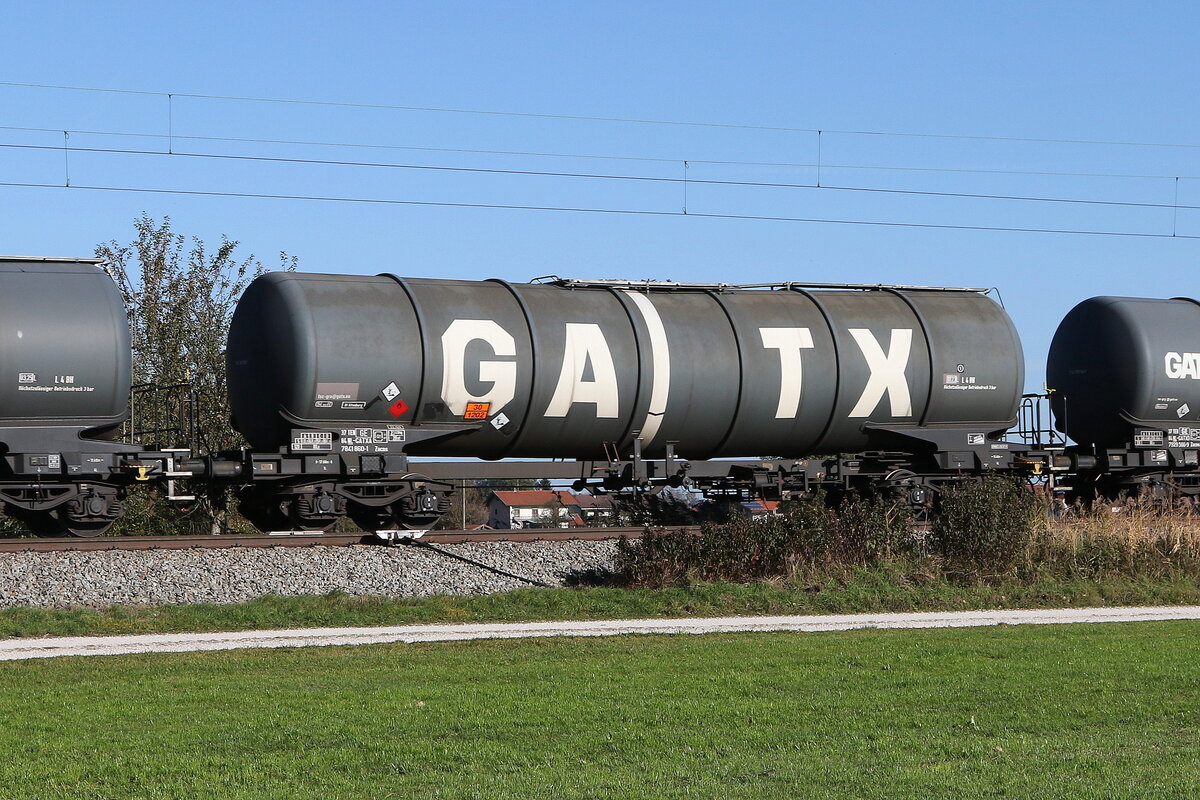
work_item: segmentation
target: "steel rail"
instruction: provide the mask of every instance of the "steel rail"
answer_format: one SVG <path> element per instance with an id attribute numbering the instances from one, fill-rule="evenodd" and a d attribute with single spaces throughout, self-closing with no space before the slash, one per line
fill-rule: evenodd
<path id="1" fill-rule="evenodd" d="M 135 550 L 175 550 L 199 548 L 255 548 L 372 545 L 382 545 L 391 543 L 375 534 L 352 533 L 287 532 L 274 534 L 180 535 L 176 536 L 27 538 L 0 539 L 0 553 Z M 413 540 L 436 544 L 476 543 L 480 542 L 599 541 L 641 537 L 645 527 L 609 527 L 601 528 L 465 531 L 428 531 Z M 698 526 L 669 526 L 666 530 L 698 530 Z"/>

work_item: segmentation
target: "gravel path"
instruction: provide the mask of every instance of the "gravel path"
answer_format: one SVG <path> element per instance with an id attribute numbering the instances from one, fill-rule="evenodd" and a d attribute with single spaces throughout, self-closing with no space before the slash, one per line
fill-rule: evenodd
<path id="1" fill-rule="evenodd" d="M 57 608 L 243 602 L 269 594 L 288 596 L 325 594 L 336 591 L 358 596 L 405 597 L 488 594 L 540 585 L 561 586 L 583 572 L 612 568 L 617 543 L 609 541 L 571 541 L 567 542 L 498 542 L 428 546 L 297 547 L 35 553 L 0 553 L 0 608 L 22 606 Z"/>
<path id="2" fill-rule="evenodd" d="M 976 611 L 806 616 L 744 617 L 701 619 L 653 619 L 577 622 L 550 622 L 307 629 L 221 633 L 20 639 L 0 641 L 0 661 L 71 656 L 85 656 L 364 644 L 433 642 L 462 640 L 576 636 L 596 637 L 629 634 L 693 634 L 747 632 L 811 632 L 874 628 L 947 628 L 1003 625 L 1194 620 L 1200 619 L 1200 606 L 1178 607 Z"/>

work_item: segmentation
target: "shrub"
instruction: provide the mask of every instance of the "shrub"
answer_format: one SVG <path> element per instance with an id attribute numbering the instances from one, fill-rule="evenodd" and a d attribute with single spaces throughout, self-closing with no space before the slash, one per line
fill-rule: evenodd
<path id="1" fill-rule="evenodd" d="M 952 571 L 959 571 L 968 576 L 981 576 L 984 572 L 995 573 L 1008 572 L 1024 559 L 1036 526 L 1046 515 L 1046 504 L 1019 479 L 990 475 L 982 479 L 944 488 L 941 494 L 939 513 L 933 518 L 932 543 Z"/>
<path id="2" fill-rule="evenodd" d="M 779 515 L 755 520 L 738 516 L 723 524 L 705 523 L 698 532 L 648 530 L 639 541 L 621 541 L 618 547 L 617 576 L 624 585 L 655 587 L 679 585 L 694 581 L 725 581 L 742 582 L 796 577 L 797 573 L 820 571 L 835 565 L 872 565 L 913 551 L 917 545 L 908 512 L 878 500 L 846 500 L 836 509 L 830 509 L 821 497 L 784 504 Z"/>
<path id="3" fill-rule="evenodd" d="M 641 540 L 619 543 L 616 582 L 628 586 L 665 587 L 701 581 L 745 582 L 801 579 L 814 584 L 843 581 L 852 570 L 882 567 L 899 582 L 922 582 L 939 578 L 971 583 L 1016 580 L 1033 586 L 1041 581 L 1145 578 L 1155 580 L 1200 579 L 1200 516 L 1191 505 L 1134 500 L 1115 506 L 1096 504 L 1091 509 L 1073 508 L 1064 516 L 1050 517 L 1048 503 L 1019 480 L 994 475 L 942 489 L 939 510 L 928 531 L 919 526 L 903 504 L 851 496 L 832 508 L 819 497 L 783 504 L 778 516 L 757 520 L 738 517 L 724 523 L 707 523 L 697 532 L 649 530 Z"/>

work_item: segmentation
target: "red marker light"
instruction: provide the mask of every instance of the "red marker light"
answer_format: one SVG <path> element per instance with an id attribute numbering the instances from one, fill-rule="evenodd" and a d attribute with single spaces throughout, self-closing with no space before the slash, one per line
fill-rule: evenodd
<path id="1" fill-rule="evenodd" d="M 399 418 L 405 414 L 409 409 L 409 407 L 401 397 L 387 409 L 394 418 Z"/>

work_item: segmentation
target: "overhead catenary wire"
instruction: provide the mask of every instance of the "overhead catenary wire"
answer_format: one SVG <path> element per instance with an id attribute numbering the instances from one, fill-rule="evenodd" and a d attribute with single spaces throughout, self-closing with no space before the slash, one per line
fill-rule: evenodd
<path id="1" fill-rule="evenodd" d="M 358 142 L 169 134 L 131 131 L 114 131 L 75 129 L 69 133 L 80 135 L 155 139 L 171 141 L 185 140 L 207 142 L 284 145 L 329 148 L 391 150 L 586 160 L 604 160 L 677 164 L 685 160 L 692 164 L 727 166 L 776 167 L 816 169 L 819 165 L 815 162 L 760 161 L 640 156 L 588 153 L 571 153 L 523 150 L 505 150 L 461 147 L 457 148 Z M 972 174 L 1163 180 L 1200 179 L 1200 175 L 1002 169 L 998 168 L 923 167 L 880 164 L 849 164 L 824 162 L 820 166 L 824 169 Z M 29 126 L 0 126 L 0 131 L 61 133 L 63 129 Z M 168 142 L 167 154 L 172 152 Z"/>
<path id="2" fill-rule="evenodd" d="M 1153 203 L 1147 202 L 998 194 L 851 186 L 830 184 L 724 180 L 692 178 L 685 172 L 683 177 L 656 176 L 454 166 L 448 165 L 413 164 L 246 155 L 222 153 L 172 152 L 118 148 L 70 147 L 71 152 L 83 153 L 225 160 L 250 162 L 394 169 L 497 175 L 640 182 L 668 184 L 698 185 L 855 192 L 953 198 L 1091 205 L 1138 208 L 1200 209 L 1198 205 L 1180 205 L 1175 202 Z M 66 146 L 0 143 L 0 149 L 43 150 L 58 151 Z"/>
<path id="3" fill-rule="evenodd" d="M 943 139 L 967 139 L 1161 147 L 1196 147 L 1200 145 L 1136 142 L 806 128 L 516 112 L 204 94 L 8 82 L 0 81 L 1 86 L 154 96 L 166 99 L 167 134 L 80 130 L 79 134 L 142 137 L 166 141 L 164 150 L 71 147 L 69 131 L 53 130 L 63 135 L 64 183 L 13 182 L 0 185 L 50 188 L 71 187 L 69 151 L 118 154 L 146 157 L 165 156 L 270 163 L 417 170 L 445 172 L 637 182 L 683 185 L 683 215 L 714 218 L 971 230 L 982 230 L 1160 238 L 1200 238 L 1177 233 L 1178 209 L 1195 210 L 1200 206 L 1178 205 L 1179 183 L 1194 176 L 930 167 L 909 167 L 897 165 L 825 164 L 820 149 L 822 133 L 881 136 L 912 136 Z M 607 154 L 580 154 L 428 147 L 402 145 L 179 135 L 174 131 L 174 98 L 180 98 L 460 113 L 651 124 L 686 125 L 816 133 L 817 163 L 685 159 Z M 687 187 L 697 185 L 832 191 L 933 197 L 1172 210 L 1172 233 L 1069 228 L 974 225 L 707 212 L 699 213 L 688 209 Z M 828 184 L 820 173 L 822 169 L 875 170 L 939 173 L 1041 175 L 1114 178 L 1170 179 L 1174 184 L 1173 202 L 1162 203 L 987 192 L 968 192 Z M 365 147 L 383 149 L 585 159 L 684 164 L 681 177 L 595 172 L 516 169 L 305 158 L 227 153 L 181 152 L 175 149 L 176 140 L 236 142 L 331 147 Z M 77 187 L 98 191 L 117 191 L 300 200 L 557 211 L 562 212 L 671 215 L 679 213 L 653 209 L 605 208 L 580 206 L 433 201 L 256 192 L 233 192 L 92 184 Z M 693 178 L 688 169 L 690 164 L 817 168 L 817 182 L 758 181 Z M 43 145 L 0 143 L 0 148 L 60 149 Z M 51 131 L 43 128 L 0 126 L 0 130 L 25 131 Z"/>
<path id="4" fill-rule="evenodd" d="M 69 187 L 59 184 L 28 182 L 0 182 L 2 187 L 55 189 L 65 191 L 98 191 L 195 196 L 285 200 L 414 206 L 584 213 L 619 215 L 758 221 L 951 230 L 1057 234 L 1088 236 L 1166 239 L 1200 239 L 1199 235 L 1148 232 L 976 225 L 798 217 L 689 211 L 686 215 L 679 211 L 647 209 L 633 209 L 462 202 L 377 198 L 175 189 L 123 186 L 75 184 Z"/>
<path id="5" fill-rule="evenodd" d="M 24 88 L 224 101 L 302 105 L 434 113 L 463 114 L 633 124 L 737 129 L 816 134 L 825 133 L 847 135 L 942 139 L 1133 147 L 1200 149 L 1200 143 L 1182 143 L 1072 138 L 1032 137 L 854 129 L 840 129 L 821 127 L 801 127 L 740 123 L 653 119 L 630 117 L 563 114 L 360 102 L 212 94 L 112 88 L 11 81 L 0 81 L 0 86 Z"/>

